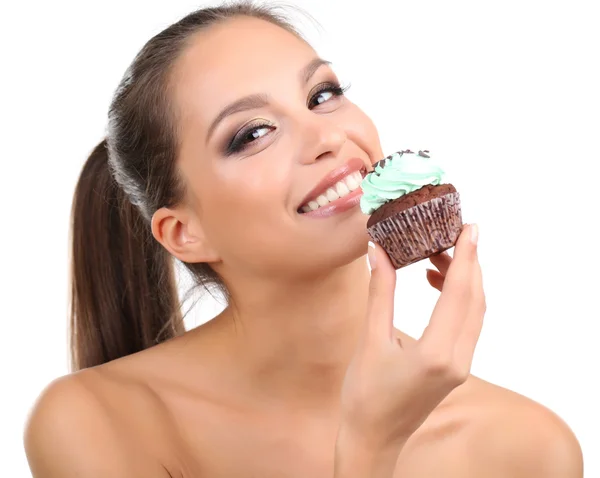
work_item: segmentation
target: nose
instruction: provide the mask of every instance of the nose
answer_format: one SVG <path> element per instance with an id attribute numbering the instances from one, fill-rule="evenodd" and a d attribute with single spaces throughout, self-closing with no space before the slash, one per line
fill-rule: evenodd
<path id="1" fill-rule="evenodd" d="M 336 157 L 347 140 L 347 135 L 345 130 L 331 118 L 308 111 L 303 118 L 300 129 L 300 143 L 302 147 L 298 148 L 300 155 L 300 162 L 304 164 L 309 164 L 328 157 Z"/>

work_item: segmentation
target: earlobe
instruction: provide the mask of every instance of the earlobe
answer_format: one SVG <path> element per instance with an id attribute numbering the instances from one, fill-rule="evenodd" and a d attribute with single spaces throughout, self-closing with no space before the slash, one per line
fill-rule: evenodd
<path id="1" fill-rule="evenodd" d="M 153 215 L 151 223 L 152 233 L 156 240 L 162 244 L 171 254 L 181 261 L 189 263 L 197 263 L 204 262 L 211 263 L 218 262 L 219 258 L 216 252 L 209 244 L 200 226 L 191 220 L 190 216 L 181 211 L 177 211 L 167 208 L 161 208 Z"/>

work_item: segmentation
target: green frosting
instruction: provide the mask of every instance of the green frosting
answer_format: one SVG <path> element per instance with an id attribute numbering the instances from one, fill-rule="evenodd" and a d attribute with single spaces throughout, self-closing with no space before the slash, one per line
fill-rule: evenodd
<path id="1" fill-rule="evenodd" d="M 360 202 L 361 210 L 366 214 L 371 214 L 382 205 L 421 188 L 426 185 L 438 185 L 442 183 L 444 171 L 429 158 L 428 151 L 421 151 L 417 154 L 409 150 L 395 153 L 376 163 L 373 171 L 366 175 L 361 184 L 363 192 Z"/>

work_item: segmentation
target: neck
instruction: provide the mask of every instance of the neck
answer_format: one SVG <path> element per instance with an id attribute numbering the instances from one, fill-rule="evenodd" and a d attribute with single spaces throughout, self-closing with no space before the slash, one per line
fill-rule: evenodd
<path id="1" fill-rule="evenodd" d="M 369 273 L 365 257 L 361 257 L 355 261 L 310 281 L 289 283 L 261 283 L 244 284 L 244 288 L 232 292 L 232 304 L 217 319 L 228 332 L 225 347 L 244 381 L 262 396 L 289 404 L 320 406 L 339 403 L 339 396 L 346 369 L 352 356 L 365 319 L 368 291 Z"/>

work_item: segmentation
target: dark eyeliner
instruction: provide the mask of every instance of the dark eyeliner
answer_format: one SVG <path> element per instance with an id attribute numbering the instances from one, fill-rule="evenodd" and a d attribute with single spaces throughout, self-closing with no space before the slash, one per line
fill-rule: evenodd
<path id="1" fill-rule="evenodd" d="M 245 141 L 248 135 L 254 131 L 263 128 L 267 127 L 272 128 L 273 124 L 268 122 L 264 120 L 260 120 L 257 122 L 252 122 L 240 130 L 231 140 L 226 147 L 224 154 L 228 156 L 235 154 L 243 150 L 245 146 Z"/>
<path id="2" fill-rule="evenodd" d="M 307 105 L 309 108 L 320 105 L 318 103 L 313 105 L 314 99 L 324 92 L 332 92 L 336 96 L 343 96 L 348 89 L 349 89 L 350 85 L 343 86 L 337 82 L 329 81 L 331 82 L 325 82 L 318 85 L 311 91 Z"/>

